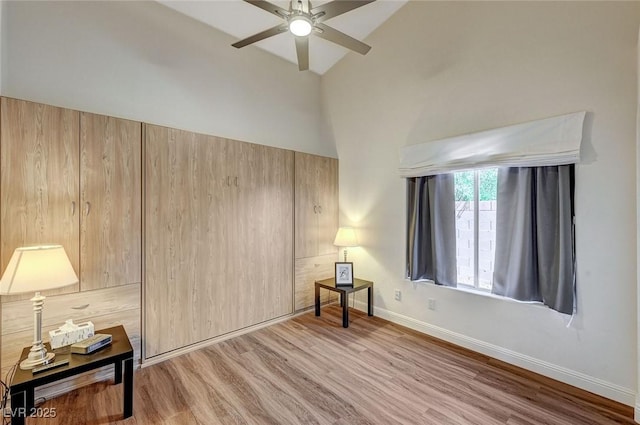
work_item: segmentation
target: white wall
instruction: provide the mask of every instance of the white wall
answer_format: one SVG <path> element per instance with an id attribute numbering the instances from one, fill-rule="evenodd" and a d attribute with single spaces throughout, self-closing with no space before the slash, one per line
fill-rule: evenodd
<path id="1" fill-rule="evenodd" d="M 4 43 L 3 95 L 190 130 L 214 135 L 330 156 L 336 156 L 335 145 L 323 143 L 320 106 L 320 79 L 316 74 L 298 71 L 295 66 L 253 47 L 238 50 L 232 47 L 233 38 L 184 16 L 155 2 L 97 2 L 5 2 L 3 35 Z"/>
<path id="2" fill-rule="evenodd" d="M 3 20 L 4 0 L 0 0 L 0 95 L 4 94 L 3 93 L 3 86 L 2 82 L 3 80 L 2 76 L 3 74 L 2 70 L 4 65 L 3 54 L 3 48 L 2 48 L 5 37 L 3 37 Z"/>
<path id="3" fill-rule="evenodd" d="M 341 223 L 357 226 L 362 248 L 349 250 L 359 277 L 375 280 L 376 314 L 629 404 L 635 401 L 637 369 L 636 277 L 636 65 L 640 2 L 410 2 L 366 40 L 373 47 L 365 61 L 349 55 L 323 77 L 324 113 L 337 146 L 340 163 L 340 195 Z M 584 162 L 577 167 L 576 203 L 577 207 L 578 315 L 568 328 L 569 318 L 546 308 L 424 284 L 413 284 L 403 279 L 405 267 L 405 182 L 397 176 L 398 152 L 402 146 L 578 111 L 589 110 L 583 144 Z M 436 299 L 436 311 L 427 310 L 427 298 Z M 395 301 L 393 290 L 402 289 L 402 301 Z"/>
<path id="4" fill-rule="evenodd" d="M 639 28 L 637 50 L 637 60 L 638 80 L 637 93 L 636 126 L 636 199 L 640 199 L 640 30 Z M 637 294 L 637 304 L 638 308 L 636 317 L 637 323 L 637 330 L 638 334 L 636 342 L 637 344 L 638 365 L 640 365 L 640 270 L 639 268 L 637 285 L 638 289 Z M 637 386 L 638 390 L 636 396 L 634 414 L 636 422 L 640 423 L 640 367 L 638 367 Z M 636 245 L 637 247 L 637 258 L 636 263 L 640 265 L 640 238 L 638 233 Z M 637 211 L 637 221 L 638 231 L 640 233 L 640 208 Z"/>

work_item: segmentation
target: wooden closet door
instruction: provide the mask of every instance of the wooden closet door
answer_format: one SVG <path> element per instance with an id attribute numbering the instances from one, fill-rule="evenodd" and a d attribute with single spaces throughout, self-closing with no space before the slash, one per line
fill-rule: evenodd
<path id="1" fill-rule="evenodd" d="M 79 115 L 76 111 L 2 97 L 0 109 L 0 157 L 1 167 L 0 188 L 2 195 L 0 231 L 2 235 L 0 246 L 0 268 L 4 271 L 15 248 L 26 245 L 54 243 L 63 245 L 75 271 L 79 273 Z M 45 295 L 77 290 L 77 285 L 59 290 L 46 291 Z M 4 301 L 16 298 L 3 296 Z M 24 296 L 30 298 L 32 293 Z"/>
<path id="2" fill-rule="evenodd" d="M 319 236 L 318 217 L 320 200 L 318 199 L 317 182 L 318 177 L 317 156 L 298 152 L 295 152 L 295 258 L 304 258 L 318 255 L 318 240 Z"/>
<path id="3" fill-rule="evenodd" d="M 337 248 L 333 244 L 338 226 L 338 160 L 331 158 L 295 152 L 295 258 L 297 259 L 329 254 L 337 252 Z"/>
<path id="4" fill-rule="evenodd" d="M 86 113 L 80 115 L 80 138 L 81 160 L 80 186 L 81 196 L 81 229 L 80 250 L 81 254 L 80 285 L 81 290 L 89 290 L 141 282 L 141 123 L 110 117 Z"/>
<path id="5" fill-rule="evenodd" d="M 198 264 L 205 266 L 198 270 L 199 291 L 202 295 L 198 307 L 200 323 L 197 342 L 234 330 L 236 321 L 234 318 L 240 314 L 237 307 L 237 286 L 233 276 L 237 276 L 239 272 L 233 264 L 234 247 L 236 243 L 233 230 L 229 224 L 235 213 L 231 207 L 233 179 L 231 167 L 227 160 L 233 147 L 227 139 L 206 135 L 199 145 L 200 155 L 197 165 L 203 173 L 198 182 L 202 202 L 196 204 L 202 219 L 200 226 L 202 231 L 198 232 Z"/>
<path id="6" fill-rule="evenodd" d="M 238 182 L 238 199 L 233 225 L 237 232 L 237 251 L 235 269 L 239 271 L 239 280 L 233 285 L 238 289 L 239 311 L 243 313 L 239 318 L 238 327 L 245 327 L 291 313 L 293 305 L 293 152 L 248 143 L 234 142 L 237 147 L 237 156 L 234 162 L 237 166 Z"/>
<path id="7" fill-rule="evenodd" d="M 228 235 L 220 216 L 224 203 L 222 185 L 226 180 L 221 178 L 219 150 L 222 146 L 212 137 L 150 125 L 146 125 L 145 218 L 145 357 L 149 358 L 214 336 L 222 327 L 220 318 L 234 307 L 229 304 L 225 285 L 216 285 L 227 274 L 225 260 L 227 254 L 222 248 Z"/>
<path id="8" fill-rule="evenodd" d="M 338 252 L 338 248 L 333 244 L 339 224 L 338 193 L 338 163 L 337 159 L 322 157 L 316 157 L 316 191 L 320 206 L 318 217 L 318 242 L 317 255 L 324 255 Z"/>

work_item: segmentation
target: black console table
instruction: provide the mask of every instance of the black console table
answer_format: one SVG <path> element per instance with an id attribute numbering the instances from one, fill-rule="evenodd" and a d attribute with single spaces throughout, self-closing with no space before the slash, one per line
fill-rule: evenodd
<path id="1" fill-rule="evenodd" d="M 29 370 L 17 369 L 13 378 L 10 389 L 11 397 L 11 425 L 24 425 L 25 418 L 37 412 L 34 403 L 35 388 L 46 384 L 112 364 L 114 365 L 115 383 L 120 384 L 123 380 L 123 365 L 124 367 L 124 386 L 123 390 L 124 404 L 124 418 L 132 417 L 133 411 L 133 349 L 122 325 L 115 327 L 99 330 L 94 333 L 108 334 L 112 335 L 112 343 L 108 346 L 88 355 L 71 354 L 68 346 L 54 351 L 56 355 L 53 361 L 68 359 L 69 364 L 36 374 Z M 22 352 L 20 360 L 27 358 L 30 347 L 26 347 Z M 50 351 L 48 342 L 45 347 Z"/>

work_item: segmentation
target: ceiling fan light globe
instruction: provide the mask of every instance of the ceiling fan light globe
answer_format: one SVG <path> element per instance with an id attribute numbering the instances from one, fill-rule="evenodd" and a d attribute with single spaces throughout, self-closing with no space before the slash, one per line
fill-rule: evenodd
<path id="1" fill-rule="evenodd" d="M 296 36 L 308 36 L 311 32 L 313 27 L 311 21 L 307 18 L 303 16 L 299 16 L 294 18 L 289 21 L 289 31 Z"/>

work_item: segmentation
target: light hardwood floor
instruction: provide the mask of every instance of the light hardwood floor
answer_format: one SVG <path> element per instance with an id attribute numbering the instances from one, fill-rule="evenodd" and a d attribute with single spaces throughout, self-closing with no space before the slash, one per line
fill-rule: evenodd
<path id="1" fill-rule="evenodd" d="M 339 307 L 324 307 L 320 319 L 311 313 L 138 371 L 135 376 L 134 418 L 119 422 L 122 406 L 121 385 L 97 384 L 48 401 L 41 407 L 56 407 L 57 419 L 29 419 L 27 424 L 105 424 L 113 422 L 123 425 L 161 424 L 336 424 L 412 424 L 506 424 L 510 425 L 565 424 L 633 424 L 631 408 L 432 338 L 378 318 L 370 318 L 360 312 L 352 312 L 350 328 L 342 329 Z"/>

